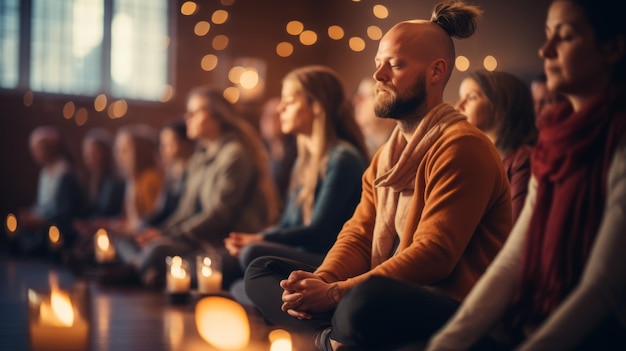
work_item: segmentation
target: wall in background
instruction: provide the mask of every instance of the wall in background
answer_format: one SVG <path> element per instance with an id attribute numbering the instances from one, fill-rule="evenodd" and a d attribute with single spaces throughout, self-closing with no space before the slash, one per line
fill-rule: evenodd
<path id="1" fill-rule="evenodd" d="M 98 126 L 114 131 L 122 125 L 132 123 L 147 123 L 159 128 L 165 120 L 181 114 L 184 110 L 186 92 L 193 86 L 210 83 L 225 87 L 229 86 L 228 73 L 236 59 L 244 57 L 256 58 L 264 62 L 265 89 L 257 99 L 236 105 L 250 120 L 255 121 L 261 102 L 280 93 L 280 81 L 283 75 L 295 67 L 310 64 L 325 64 L 337 70 L 344 79 L 348 95 L 355 91 L 361 78 L 373 74 L 377 40 L 367 38 L 367 27 L 376 25 L 383 33 L 398 21 L 416 18 L 429 18 L 434 1 L 398 0 L 359 1 L 343 0 L 253 0 L 217 1 L 197 0 L 197 11 L 191 15 L 182 15 L 180 9 L 184 1 L 177 0 L 173 3 L 174 33 L 169 42 L 176 56 L 172 60 L 174 93 L 169 101 L 161 103 L 128 101 L 128 110 L 123 118 L 111 119 L 103 112 L 94 112 L 93 97 L 76 97 L 34 93 L 32 103 L 25 107 L 24 101 L 25 91 L 13 90 L 0 90 L 0 161 L 2 168 L 0 175 L 0 217 L 32 202 L 36 193 L 37 169 L 29 155 L 27 146 L 28 134 L 38 125 L 47 124 L 60 126 L 68 136 L 68 142 L 78 158 L 81 138 L 89 128 Z M 498 61 L 497 69 L 511 72 L 528 81 L 543 69 L 536 51 L 544 39 L 544 22 L 549 0 L 512 1 L 490 0 L 474 0 L 485 11 L 477 32 L 472 38 L 456 41 L 457 54 L 466 56 L 470 61 L 469 70 L 481 68 L 483 57 L 493 55 Z M 298 37 L 286 33 L 286 24 L 293 20 L 302 21 L 305 30 L 317 32 L 317 42 L 309 46 L 300 44 Z M 78 107 L 85 107 L 90 115 L 87 122 L 79 127 L 74 119 L 63 118 L 63 107 L 70 100 Z M 199 21 L 210 21 L 215 10 L 228 10 L 228 20 L 222 24 L 213 24 L 205 35 L 194 35 L 194 28 Z M 454 71 L 444 97 L 449 102 L 456 102 L 458 86 L 465 72 Z M 201 69 L 202 57 L 213 54 L 220 59 L 217 65 L 211 72 Z M 293 44 L 293 54 L 282 58 L 276 54 L 276 47 L 281 41 Z M 344 31 L 344 38 L 335 40 L 328 37 L 327 30 L 330 25 L 340 25 Z M 361 37 L 366 47 L 357 53 L 349 48 L 350 37 Z M 228 45 L 222 50 L 213 49 L 213 42 L 218 35 L 228 36 Z M 374 16 L 373 6 L 382 3 L 388 10 L 388 16 L 382 19 Z"/>

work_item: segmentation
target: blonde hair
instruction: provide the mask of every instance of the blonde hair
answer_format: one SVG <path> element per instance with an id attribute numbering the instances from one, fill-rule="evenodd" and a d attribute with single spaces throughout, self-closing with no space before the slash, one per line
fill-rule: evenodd
<path id="1" fill-rule="evenodd" d="M 293 170 L 291 180 L 291 189 L 298 191 L 296 203 L 300 205 L 304 223 L 309 224 L 312 218 L 314 204 L 315 192 L 319 179 L 325 176 L 328 159 L 328 151 L 338 142 L 342 140 L 351 144 L 367 159 L 367 152 L 363 135 L 354 118 L 352 106 L 346 95 L 342 81 L 336 72 L 326 66 L 314 65 L 298 68 L 290 72 L 284 77 L 283 81 L 292 80 L 299 85 L 310 107 L 316 102 L 320 105 L 322 112 L 314 117 L 311 137 L 313 146 L 312 150 L 306 147 L 302 136 L 297 136 L 298 155 Z"/>

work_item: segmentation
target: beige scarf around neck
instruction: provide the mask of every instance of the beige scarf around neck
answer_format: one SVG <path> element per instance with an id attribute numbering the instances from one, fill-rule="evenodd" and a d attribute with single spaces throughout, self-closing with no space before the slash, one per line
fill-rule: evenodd
<path id="1" fill-rule="evenodd" d="M 449 103 L 443 103 L 430 110 L 419 123 L 416 130 L 409 140 L 405 139 L 399 128 L 395 128 L 384 147 L 378 160 L 377 176 L 373 183 L 377 194 L 376 213 L 376 219 L 374 229 L 372 253 L 372 268 L 394 255 L 399 239 L 397 228 L 403 228 L 408 212 L 411 198 L 413 194 L 417 169 L 423 158 L 432 145 L 437 141 L 446 128 L 466 118 Z"/>

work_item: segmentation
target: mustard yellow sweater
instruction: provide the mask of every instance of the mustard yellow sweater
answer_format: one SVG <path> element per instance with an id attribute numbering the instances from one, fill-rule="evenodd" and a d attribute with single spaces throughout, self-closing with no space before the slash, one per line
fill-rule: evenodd
<path id="1" fill-rule="evenodd" d="M 503 245 L 512 226 L 511 199 L 508 180 L 499 155 L 492 143 L 485 135 L 464 119 L 453 123 L 442 132 L 419 159 L 411 159 L 411 142 L 402 141 L 399 131 L 395 130 L 389 141 L 375 156 L 362 178 L 363 187 L 361 200 L 352 218 L 346 222 L 339 234 L 337 240 L 316 273 L 328 282 L 338 282 L 339 289 L 343 293 L 372 275 L 381 275 L 416 284 L 435 287 L 457 300 L 463 299 Z M 413 185 L 394 194 L 404 208 L 403 215 L 395 214 L 389 222 L 395 224 L 398 241 L 392 256 L 377 265 L 372 258 L 373 249 L 381 230 L 374 230 L 377 211 L 389 211 L 389 200 L 386 204 L 380 203 L 381 188 L 376 188 L 373 181 L 385 171 L 379 168 L 388 163 L 384 158 L 390 154 L 384 148 L 400 148 L 399 153 L 408 153 L 408 168 L 417 169 Z M 441 107 L 448 114 L 453 113 L 450 105 Z M 381 191 L 398 192 L 389 186 Z"/>

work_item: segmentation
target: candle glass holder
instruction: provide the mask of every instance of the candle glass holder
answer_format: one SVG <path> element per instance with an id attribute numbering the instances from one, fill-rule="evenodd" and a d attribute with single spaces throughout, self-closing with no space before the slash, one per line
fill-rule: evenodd
<path id="1" fill-rule="evenodd" d="M 64 350 L 71 351 L 90 350 L 90 336 L 89 295 L 88 288 L 84 286 L 77 286 L 70 290 L 64 290 L 54 287 L 48 291 L 38 291 L 28 288 L 28 313 L 29 335 L 29 350 L 34 351 Z"/>
<path id="2" fill-rule="evenodd" d="M 179 256 L 173 256 L 175 257 L 168 256 L 166 259 L 166 293 L 171 303 L 178 304 L 187 303 L 190 297 L 191 275 L 188 261 L 183 259 Z"/>
<path id="3" fill-rule="evenodd" d="M 196 258 L 196 268 L 197 290 L 198 294 L 201 295 L 218 294 L 222 292 L 222 267 L 221 256 L 216 253 L 208 253 L 210 254 L 198 255 Z"/>

